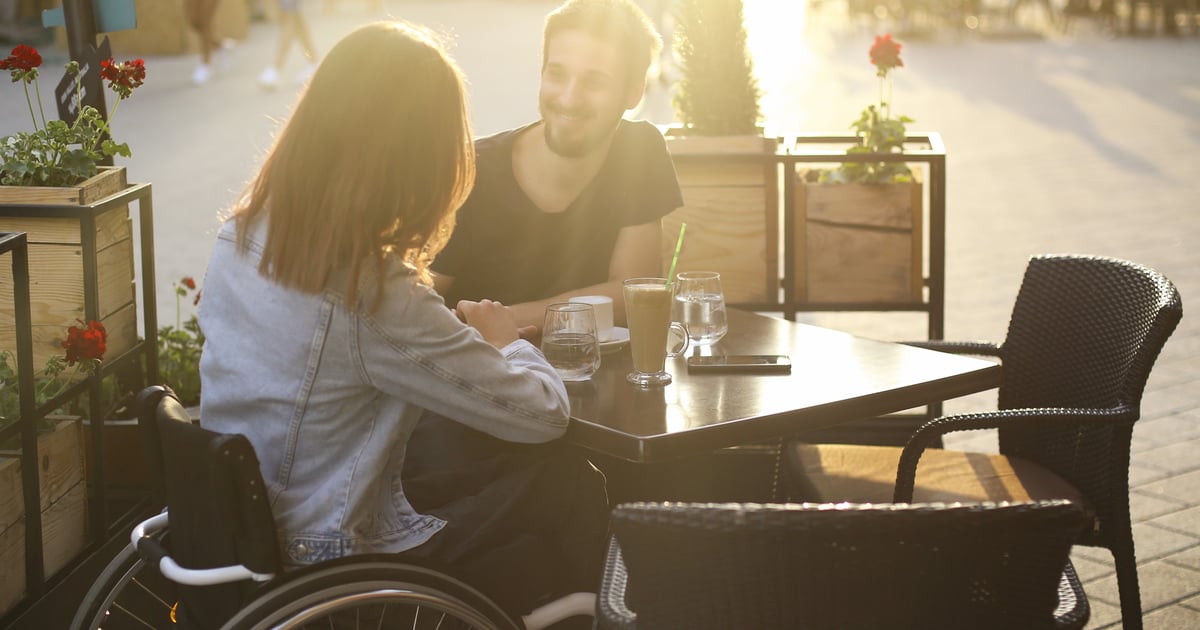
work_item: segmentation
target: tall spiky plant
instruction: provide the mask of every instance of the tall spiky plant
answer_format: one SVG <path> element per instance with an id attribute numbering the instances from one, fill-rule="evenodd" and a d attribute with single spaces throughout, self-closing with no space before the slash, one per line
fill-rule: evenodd
<path id="1" fill-rule="evenodd" d="M 760 91 L 753 73 L 751 59 L 747 49 L 742 0 L 677 0 L 675 11 L 676 26 L 673 44 L 683 73 L 672 103 L 686 134 L 713 136 L 758 133 Z"/>

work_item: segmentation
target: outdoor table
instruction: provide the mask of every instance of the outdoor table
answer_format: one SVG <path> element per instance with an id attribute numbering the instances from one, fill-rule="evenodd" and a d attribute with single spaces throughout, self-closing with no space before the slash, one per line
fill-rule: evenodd
<path id="1" fill-rule="evenodd" d="M 584 448 L 629 462 L 652 463 L 790 435 L 856 420 L 902 411 L 997 387 L 1001 381 L 1001 366 L 995 362 L 854 336 L 850 334 L 731 308 L 728 312 L 729 333 L 711 348 L 712 354 L 789 354 L 792 362 L 791 374 L 689 374 L 685 358 L 666 359 L 674 381 L 666 387 L 642 389 L 624 380 L 632 365 L 628 347 L 603 356 L 600 370 L 588 381 L 567 384 L 573 413 L 566 439 Z"/>

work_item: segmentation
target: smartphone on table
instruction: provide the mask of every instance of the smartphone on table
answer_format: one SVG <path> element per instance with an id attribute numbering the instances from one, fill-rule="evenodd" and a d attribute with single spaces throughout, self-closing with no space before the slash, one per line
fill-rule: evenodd
<path id="1" fill-rule="evenodd" d="M 688 370 L 692 373 L 751 373 L 774 374 L 789 373 L 791 369 L 791 363 L 789 355 L 725 355 L 723 356 L 692 356 L 687 359 Z"/>

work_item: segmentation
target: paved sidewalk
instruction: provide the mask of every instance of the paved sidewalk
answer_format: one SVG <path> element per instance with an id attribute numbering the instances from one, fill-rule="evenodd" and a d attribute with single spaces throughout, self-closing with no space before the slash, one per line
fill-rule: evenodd
<path id="1" fill-rule="evenodd" d="M 1132 504 L 1146 626 L 1163 629 L 1200 627 L 1200 386 L 1200 319 L 1189 310 L 1200 294 L 1200 98 L 1200 37 L 1113 39 L 1085 22 L 1066 35 L 1008 40 L 947 36 L 903 41 L 905 66 L 896 74 L 894 110 L 917 120 L 912 129 L 940 131 L 946 144 L 948 204 L 946 337 L 956 339 L 1002 339 L 1026 259 L 1036 253 L 1066 252 L 1107 255 L 1133 260 L 1161 270 L 1177 284 L 1189 311 L 1160 358 L 1150 380 L 1134 438 Z M 218 223 L 217 212 L 233 202 L 296 94 L 292 86 L 267 94 L 253 83 L 275 46 L 273 26 L 258 23 L 233 53 L 231 70 L 200 89 L 189 84 L 194 58 L 148 57 L 148 83 L 117 113 L 115 136 L 131 145 L 130 179 L 153 182 L 160 318 L 166 322 L 176 314 L 169 283 L 184 275 L 202 275 Z M 748 0 L 746 9 L 768 124 L 778 130 L 841 133 L 876 96 L 877 84 L 866 53 L 875 32 L 870 25 L 852 23 L 829 1 L 813 16 L 792 0 Z M 453 52 L 469 78 L 475 132 L 484 135 L 534 118 L 542 17 L 556 2 L 541 0 L 389 0 L 385 11 L 453 33 Z M 1092 604 L 1091 628 L 1119 627 L 1118 597 L 1111 557 L 1104 550 L 1078 549 L 1073 556 Z M 882 338 L 912 338 L 924 331 L 924 320 L 896 314 L 884 316 L 820 315 L 811 320 Z M 373 18 L 364 2 L 341 2 L 334 15 L 322 15 L 322 2 L 306 3 L 318 48 L 326 51 L 343 33 Z M 0 86 L 0 134 L 26 128 L 28 114 L 18 86 Z M 670 122 L 669 93 L 655 87 L 638 114 L 655 122 Z M 994 405 L 994 393 L 948 403 L 949 413 Z M 995 450 L 995 437 L 987 434 L 952 438 L 951 445 Z M 58 72 L 48 69 L 44 86 L 47 101 Z M 284 75 L 300 70 L 297 51 Z M 47 53 L 49 69 L 62 61 Z"/>

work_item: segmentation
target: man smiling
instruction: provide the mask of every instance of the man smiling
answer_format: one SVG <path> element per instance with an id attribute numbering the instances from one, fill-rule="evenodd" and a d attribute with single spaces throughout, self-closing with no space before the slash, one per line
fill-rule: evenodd
<path id="1" fill-rule="evenodd" d="M 648 67 L 662 45 L 647 16 L 629 0 L 570 0 L 551 13 L 545 22 L 538 122 L 477 140 L 477 178 L 473 193 L 458 213 L 458 224 L 449 244 L 433 264 L 436 287 L 452 306 L 459 300 L 493 299 L 512 306 L 519 325 L 540 326 L 547 305 L 575 295 L 600 294 L 612 297 L 618 322 L 624 314 L 620 282 L 626 278 L 660 275 L 661 217 L 683 204 L 675 173 L 661 133 L 650 123 L 623 120 L 624 112 L 637 106 L 644 94 Z"/>
<path id="2" fill-rule="evenodd" d="M 539 106 L 542 120 L 477 141 L 476 186 L 460 212 L 452 239 L 433 264 L 436 288 L 452 307 L 461 299 L 490 299 L 509 304 L 525 335 L 541 325 L 546 305 L 578 294 L 604 294 L 614 298 L 614 316 L 624 319 L 621 279 L 660 275 L 660 218 L 683 203 L 674 170 L 661 133 L 650 123 L 624 121 L 621 116 L 642 99 L 649 62 L 662 43 L 643 13 L 628 0 L 569 0 L 546 18 Z M 530 533 L 522 546 L 496 549 L 493 561 L 500 573 L 520 565 L 523 579 L 501 581 L 524 594 L 596 591 L 603 566 L 608 508 L 604 478 L 580 452 L 560 442 L 531 446 L 504 442 L 433 414 L 425 414 L 408 441 L 403 484 L 413 505 L 464 522 L 483 517 L 489 524 L 478 536 L 514 531 Z"/>

